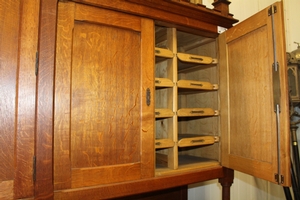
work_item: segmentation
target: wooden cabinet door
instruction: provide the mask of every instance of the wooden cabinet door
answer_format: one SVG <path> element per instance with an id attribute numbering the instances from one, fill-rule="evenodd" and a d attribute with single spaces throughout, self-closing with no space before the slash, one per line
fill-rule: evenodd
<path id="1" fill-rule="evenodd" d="M 19 11 L 20 3 L 17 1 L 6 2 L 1 0 L 0 5 L 0 53 L 0 118 L 0 182 L 0 199 L 13 199 L 14 195 L 13 187 L 14 188 L 15 171 L 14 166 L 15 158 L 14 154 L 15 138 L 14 136 L 16 127 L 16 100 L 17 88 L 16 81 L 17 83 L 18 49 L 18 45 L 19 29 L 18 31 L 19 21 Z"/>
<path id="2" fill-rule="evenodd" d="M 220 48 L 220 87 L 221 109 L 220 117 L 221 121 L 222 147 L 222 165 L 266 180 L 284 185 L 290 185 L 289 115 L 287 77 L 287 72 L 285 56 L 285 44 L 283 18 L 282 3 L 277 3 L 230 29 L 220 36 L 219 40 Z M 278 67 L 277 72 L 274 66 Z"/>
<path id="3" fill-rule="evenodd" d="M 154 137 L 153 133 L 154 115 L 153 91 L 154 87 L 154 46 L 153 42 L 154 30 L 153 21 L 110 10 L 72 3 L 61 2 L 58 9 L 57 42 L 55 78 L 54 127 L 54 186 L 56 190 L 60 189 L 75 188 L 128 181 L 152 177 L 154 176 Z"/>
<path id="4" fill-rule="evenodd" d="M 34 196 L 34 179 L 33 175 L 34 169 L 34 165 L 35 117 L 36 80 L 35 71 L 35 60 L 38 42 L 37 38 L 38 34 L 39 5 L 39 1 L 24 0 L 26 1 L 12 0 L 10 1 L 0 0 L 0 200 L 6 200 L 26 198 Z"/>

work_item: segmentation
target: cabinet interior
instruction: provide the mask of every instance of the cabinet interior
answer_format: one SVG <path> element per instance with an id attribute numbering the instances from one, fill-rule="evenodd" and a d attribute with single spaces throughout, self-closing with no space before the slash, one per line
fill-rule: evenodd
<path id="1" fill-rule="evenodd" d="M 194 169 L 198 169 L 215 166 L 219 166 L 219 98 L 218 87 L 219 83 L 216 39 L 201 36 L 180 31 L 175 28 L 156 26 L 155 29 L 155 119 L 156 142 L 155 140 L 156 156 L 156 175 L 160 175 Z"/>

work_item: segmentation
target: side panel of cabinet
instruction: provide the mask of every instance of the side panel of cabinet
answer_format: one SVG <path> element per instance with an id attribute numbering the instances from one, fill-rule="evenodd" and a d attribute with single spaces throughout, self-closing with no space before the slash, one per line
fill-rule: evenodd
<path id="1" fill-rule="evenodd" d="M 39 16 L 39 0 L 31 1 L 5 1 L 1 0 L 0 3 L 0 128 L 0 199 L 15 199 L 31 197 L 34 195 L 33 182 L 34 133 L 36 79 L 35 72 L 35 59 L 37 48 L 38 22 Z"/>
<path id="2" fill-rule="evenodd" d="M 55 83 L 54 128 L 54 183 L 55 189 L 81 188 L 81 187 L 135 180 L 154 176 L 154 140 L 153 136 L 154 118 L 153 93 L 154 85 L 153 64 L 154 60 L 153 37 L 153 21 L 108 10 L 71 3 L 59 3 L 58 17 Z M 146 98 L 150 98 L 149 105 Z"/>
<path id="3" fill-rule="evenodd" d="M 19 16 L 19 9 L 20 3 L 16 1 L 11 2 L 1 1 L 0 7 L 1 31 L 0 35 L 1 39 L 0 46 L 1 53 L 0 76 L 0 106 L 1 111 L 0 122 L 1 126 L 0 133 L 0 188 L 0 198 L 9 199 L 13 199 L 14 170 L 14 147 L 15 139 L 14 141 L 15 121 L 15 114 L 16 110 L 15 106 L 16 90 L 17 61 L 19 25 L 19 18 L 14 19 L 15 16 Z"/>
<path id="4" fill-rule="evenodd" d="M 222 143 L 222 165 L 272 182 L 276 182 L 276 175 L 278 174 L 283 177 L 281 184 L 286 185 L 290 185 L 290 179 L 289 132 L 289 116 L 287 78 L 285 55 L 285 49 L 282 5 L 279 3 L 275 4 L 277 9 L 273 17 L 269 14 L 269 7 L 227 31 L 219 37 L 220 51 L 220 87 L 221 109 L 220 117 L 221 121 Z M 274 62 L 279 62 L 280 86 L 280 92 L 274 92 L 274 88 L 277 84 L 273 84 Z M 277 118 L 274 106 L 274 98 L 280 93 L 280 112 Z M 274 21 L 274 26 L 272 26 L 272 17 Z"/>

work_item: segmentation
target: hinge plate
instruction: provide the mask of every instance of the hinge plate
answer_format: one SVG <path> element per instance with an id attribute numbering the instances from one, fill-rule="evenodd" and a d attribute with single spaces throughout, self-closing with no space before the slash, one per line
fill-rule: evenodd
<path id="1" fill-rule="evenodd" d="M 35 74 L 37 77 L 38 73 L 39 61 L 39 54 L 37 50 L 36 54 L 35 67 Z"/>
<path id="2" fill-rule="evenodd" d="M 273 70 L 273 90 L 274 106 L 274 112 L 276 112 L 278 108 L 278 105 L 280 105 L 280 98 L 281 94 L 280 87 L 280 79 L 279 68 L 279 64 L 277 61 L 275 64 L 274 62 L 272 66 Z M 280 109 L 280 106 L 279 107 Z M 279 111 L 280 113 L 280 110 Z"/>
<path id="3" fill-rule="evenodd" d="M 149 88 L 147 88 L 146 93 L 146 102 L 147 106 L 150 106 L 151 102 L 151 92 Z"/>
<path id="4" fill-rule="evenodd" d="M 220 26 L 218 26 L 217 29 L 218 33 L 220 34 L 226 31 L 228 29 Z"/>
<path id="5" fill-rule="evenodd" d="M 36 156 L 33 156 L 33 182 L 37 181 L 36 180 Z"/>
<path id="6" fill-rule="evenodd" d="M 279 176 L 282 177 L 280 179 L 280 183 L 283 184 L 284 184 L 284 176 L 283 175 Z"/>
<path id="7" fill-rule="evenodd" d="M 276 174 L 274 175 L 275 181 L 279 184 L 284 184 L 284 176 L 283 175 Z"/>
<path id="8" fill-rule="evenodd" d="M 278 184 L 279 182 L 279 174 L 275 174 L 274 177 L 275 180 Z"/>
<path id="9" fill-rule="evenodd" d="M 268 12 L 268 16 L 270 16 L 276 13 L 277 13 L 277 7 L 273 5 L 269 8 Z"/>

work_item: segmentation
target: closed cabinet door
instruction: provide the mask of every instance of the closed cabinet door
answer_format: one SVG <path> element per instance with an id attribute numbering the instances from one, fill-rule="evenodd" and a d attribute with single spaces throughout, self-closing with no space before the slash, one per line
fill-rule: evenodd
<path id="1" fill-rule="evenodd" d="M 154 141 L 153 130 L 154 118 L 153 93 L 154 84 L 153 65 L 154 50 L 153 39 L 153 21 L 110 10 L 77 4 L 60 2 L 58 8 L 56 60 L 55 75 L 54 128 L 54 184 L 55 190 L 86 187 L 148 178 L 154 176 Z"/>
<path id="2" fill-rule="evenodd" d="M 285 44 L 283 18 L 282 3 L 276 3 L 220 35 L 219 41 L 220 47 L 220 83 L 221 113 L 220 113 L 222 137 L 222 165 L 266 180 L 286 186 L 290 185 L 289 115 L 287 77 L 287 70 L 285 56 Z"/>
<path id="3" fill-rule="evenodd" d="M 34 165 L 35 151 L 34 147 L 35 143 L 35 105 L 36 91 L 35 60 L 38 42 L 37 37 L 38 35 L 39 1 L 22 1 L 14 0 L 8 1 L 0 0 L 0 200 L 7 200 L 29 198 L 34 196 Z"/>

